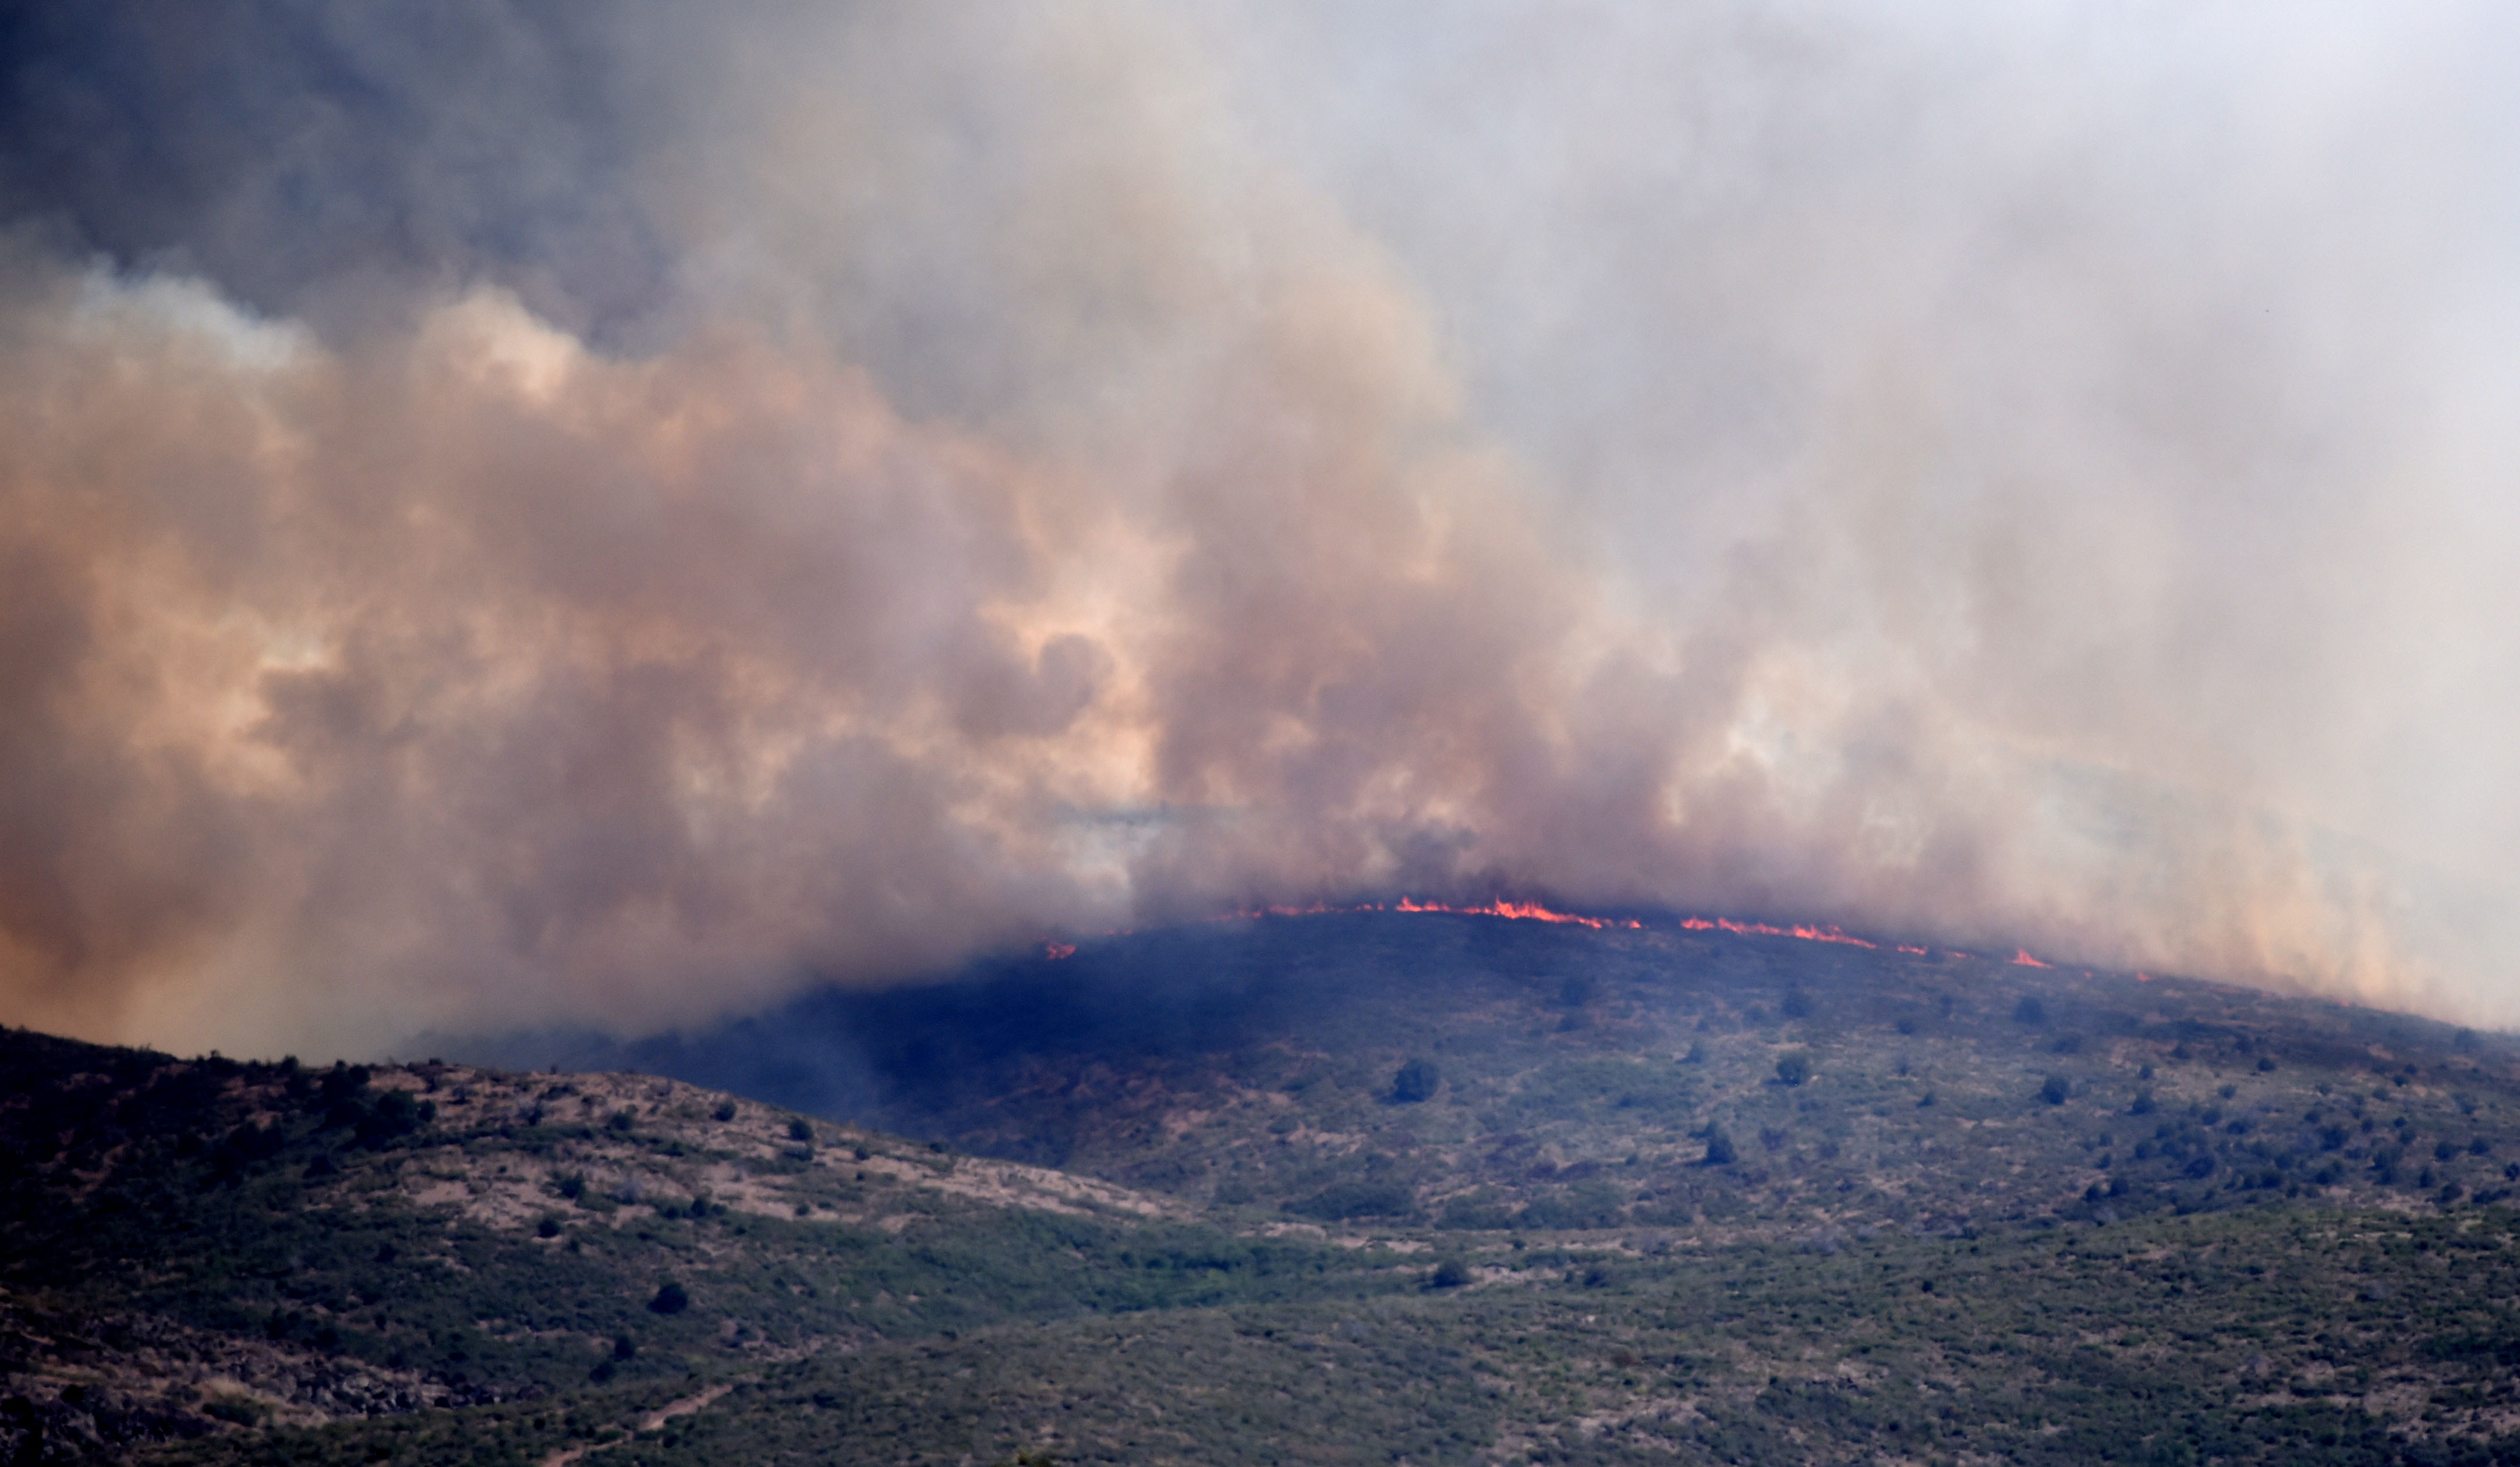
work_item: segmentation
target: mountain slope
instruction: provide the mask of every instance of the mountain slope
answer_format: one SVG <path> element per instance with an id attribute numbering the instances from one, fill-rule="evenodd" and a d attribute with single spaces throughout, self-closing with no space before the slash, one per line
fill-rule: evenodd
<path id="1" fill-rule="evenodd" d="M 333 1069 L 193 1060 L 0 1034 L 0 1447 L 20 1459 L 243 1462 L 1085 1462 L 2205 1461 L 2444 1462 L 2520 1460 L 2520 1089 L 2508 1042 L 2390 1015 L 2207 985 L 1659 922 L 1611 929 L 1386 911 L 1268 920 L 1121 937 L 884 995 L 819 995 L 769 1020 L 623 1048 L 574 1041 L 579 1058 L 651 1073 L 559 1074 L 436 1062 Z"/>
<path id="2" fill-rule="evenodd" d="M 2509 1043 L 2404 1016 L 2189 981 L 1663 923 L 1601 930 L 1470 915 L 1359 912 L 1224 924 L 1088 943 L 1071 958 L 992 964 L 946 985 L 871 995 L 820 994 L 769 1018 L 625 1046 L 550 1044 L 517 1052 L 670 1073 L 986 1153 L 1054 1163 L 1253 1220 L 1280 1213 L 1487 1227 L 1934 1226 L 2229 1206 L 2272 1194 L 2391 1207 L 2503 1192 L 2520 1148 L 2520 1071 Z M 1421 1103 L 1393 1103 L 1403 1068 L 1416 1060 L 1431 1088 Z M 1736 1156 L 1730 1166 L 1701 1166 L 1718 1134 Z"/>
<path id="3" fill-rule="evenodd" d="M 1325 1275 L 1371 1277 L 1354 1256 L 1186 1225 L 1180 1206 L 1097 1182 L 785 1116 L 660 1079 L 502 1074 L 447 1065 L 320 1070 L 103 1049 L 22 1033 L 0 1036 L 0 1219 L 6 1422 L 18 1453 L 109 1454 L 244 1425 L 289 1425 L 647 1384 L 996 1320 L 1283 1295 Z"/>

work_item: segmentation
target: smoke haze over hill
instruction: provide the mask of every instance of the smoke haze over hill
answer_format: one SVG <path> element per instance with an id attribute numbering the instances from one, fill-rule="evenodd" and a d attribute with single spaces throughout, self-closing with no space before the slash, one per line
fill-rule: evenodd
<path id="1" fill-rule="evenodd" d="M 1401 891 L 1763 913 L 2314 988 L 2477 1022 L 2520 1019 L 2514 942 L 2493 919 L 2520 890 L 2518 283 L 2510 18 L 2492 8 L 1651 6 L 1403 7 L 729 5 L 706 16 L 476 3 L 418 11 L 240 0 L 169 16 L 140 5 L 56 8 L 0 26 L 0 1018 L 102 1037 L 276 1052 L 520 1024 L 647 1029 L 762 1007 L 815 978 L 880 983 L 996 946 L 1264 903 Z"/>

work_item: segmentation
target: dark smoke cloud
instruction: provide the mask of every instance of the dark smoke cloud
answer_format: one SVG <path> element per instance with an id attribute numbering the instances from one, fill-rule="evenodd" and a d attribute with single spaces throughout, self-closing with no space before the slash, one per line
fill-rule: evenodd
<path id="1" fill-rule="evenodd" d="M 2516 1007 L 2491 913 L 2520 885 L 2510 429 L 2512 172 L 2482 12 L 2377 18 L 1842 7 L 1463 8 L 1441 30 L 1374 7 L 750 5 L 684 20 L 638 8 L 298 3 L 30 10 L 0 26 L 0 1005 L 9 1019 L 186 1046 L 338 1048 L 442 1031 L 576 1021 L 634 1031 L 759 1006 L 816 976 L 880 982 L 988 947 L 1255 902 L 1399 890 L 1711 906 L 2310 986 L 2500 1021 Z"/>

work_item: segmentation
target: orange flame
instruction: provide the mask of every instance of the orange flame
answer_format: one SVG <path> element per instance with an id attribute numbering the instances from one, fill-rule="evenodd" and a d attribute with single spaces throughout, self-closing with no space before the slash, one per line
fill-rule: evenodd
<path id="1" fill-rule="evenodd" d="M 1391 905 L 1369 903 L 1341 906 L 1319 902 L 1306 906 L 1265 905 L 1238 909 L 1204 919 L 1211 921 L 1246 920 L 1266 916 L 1287 917 L 1377 911 L 1483 916 L 1580 926 L 1596 930 L 1642 929 L 1646 925 L 1639 919 L 1591 916 L 1555 911 L 1538 903 L 1498 899 L 1478 906 L 1460 906 L 1404 896 Z M 1691 916 L 1683 918 L 1679 925 L 1688 931 L 1722 931 L 1738 935 L 1783 937 L 1878 951 L 1882 945 L 1848 933 L 1835 924 L 1802 924 L 1782 926 L 1760 922 Z M 1050 960 L 1063 959 L 1076 952 L 1074 946 L 1047 940 L 1043 950 Z M 1929 954 L 1925 947 L 1900 944 L 1895 951 L 1919 957 Z M 2034 966 L 2048 966 L 2021 951 L 2013 961 Z M 1130 929 L 1114 929 L 1108 936 L 1126 935 Z M 1973 956 L 1954 950 L 1955 956 L 1966 957 Z"/>
<path id="2" fill-rule="evenodd" d="M 1249 919 L 1264 916 L 1297 916 L 1380 911 L 1494 916 L 1503 918 L 1578 925 L 1596 929 L 1642 929 L 1641 920 L 1595 917 L 1557 911 L 1536 903 L 1521 903 L 1500 900 L 1479 906 L 1458 906 L 1404 897 L 1388 907 L 1374 902 L 1343 906 L 1318 903 L 1302 907 L 1268 905 L 1238 909 L 1206 920 L 1223 921 Z"/>
<path id="3" fill-rule="evenodd" d="M 2025 950 L 2017 949 L 2015 956 L 2010 960 L 2013 964 L 2045 969 L 2050 965 L 2032 956 Z"/>
<path id="4" fill-rule="evenodd" d="M 1789 928 L 1757 922 L 1742 922 L 1728 918 L 1688 917 L 1681 923 L 1684 929 L 1695 931 L 1718 930 L 1740 935 L 1779 936 L 1877 950 L 1878 944 L 1847 934 L 1835 925 L 1797 925 Z"/>
<path id="5" fill-rule="evenodd" d="M 1580 925 L 1595 929 L 1624 928 L 1641 929 L 1642 921 L 1594 917 L 1555 911 L 1536 903 L 1521 903 L 1500 900 L 1476 907 L 1457 907 L 1439 903 L 1421 903 L 1404 896 L 1391 910 L 1407 912 L 1438 912 L 1468 915 L 1484 915 L 1515 920 L 1535 920 L 1549 923 Z"/>

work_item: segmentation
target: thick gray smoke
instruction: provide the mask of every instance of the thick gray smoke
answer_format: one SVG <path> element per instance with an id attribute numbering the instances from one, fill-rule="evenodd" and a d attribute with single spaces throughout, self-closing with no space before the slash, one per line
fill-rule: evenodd
<path id="1" fill-rule="evenodd" d="M 2520 37 L 2495 8 L 1610 6 L 1136 5 L 571 7 L 60 6 L 0 30 L 0 1018 L 187 1047 L 333 1049 L 434 1031 L 569 1021 L 635 1031 L 757 1006 L 813 978 L 883 981 L 988 947 L 1258 902 L 1400 891 L 1714 908 L 2308 987 L 2494 1023 L 2520 1017 L 2501 912 L 2520 892 L 2520 129 L 2493 66 Z"/>

